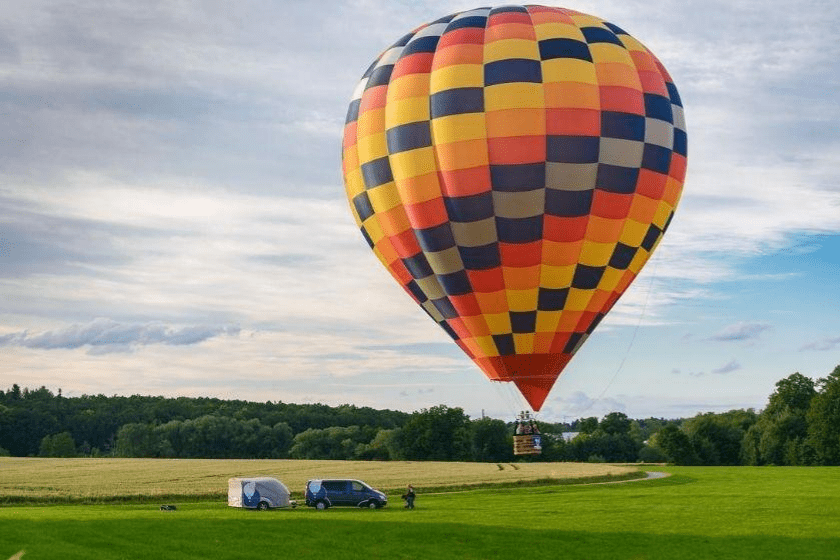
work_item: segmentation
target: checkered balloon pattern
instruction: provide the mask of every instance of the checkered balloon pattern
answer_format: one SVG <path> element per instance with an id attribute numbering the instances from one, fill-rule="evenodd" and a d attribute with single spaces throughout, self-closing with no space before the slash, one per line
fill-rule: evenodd
<path id="1" fill-rule="evenodd" d="M 681 100 L 668 72 L 647 48 L 614 24 L 571 10 L 530 5 L 483 8 L 451 15 L 422 26 L 401 38 L 374 61 L 357 85 L 347 114 L 343 142 L 343 174 L 351 209 L 364 238 L 387 270 L 491 380 L 513 382 L 534 410 L 539 410 L 564 367 L 639 273 L 669 225 L 681 193 L 686 169 L 687 140 Z"/>

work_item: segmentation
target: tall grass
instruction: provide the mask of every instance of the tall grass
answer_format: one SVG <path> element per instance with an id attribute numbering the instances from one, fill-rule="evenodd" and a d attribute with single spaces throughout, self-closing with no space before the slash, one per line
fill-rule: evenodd
<path id="1" fill-rule="evenodd" d="M 409 483 L 424 491 L 491 485 L 515 485 L 588 479 L 599 480 L 611 477 L 639 477 L 638 469 L 616 465 L 565 463 L 498 463 L 398 462 L 276 460 L 188 460 L 166 459 L 74 459 L 0 458 L 0 503 L 55 502 L 105 502 L 138 500 L 219 499 L 226 495 L 228 478 L 238 476 L 273 476 L 283 481 L 297 498 L 301 498 L 306 481 L 313 478 L 344 477 L 361 479 L 387 492 L 402 489 Z"/>

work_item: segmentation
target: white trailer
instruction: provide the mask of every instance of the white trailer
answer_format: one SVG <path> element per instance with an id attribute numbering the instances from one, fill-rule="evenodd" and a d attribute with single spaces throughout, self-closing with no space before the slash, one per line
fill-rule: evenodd
<path id="1" fill-rule="evenodd" d="M 296 507 L 296 502 L 290 499 L 290 493 L 287 486 L 275 478 L 267 477 L 244 477 L 240 478 L 230 478 L 228 484 L 228 506 L 264 510 L 271 508 L 279 508 Z"/>

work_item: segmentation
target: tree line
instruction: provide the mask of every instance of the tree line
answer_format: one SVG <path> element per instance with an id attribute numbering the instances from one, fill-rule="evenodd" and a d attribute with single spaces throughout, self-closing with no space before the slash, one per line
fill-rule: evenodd
<path id="1" fill-rule="evenodd" d="M 15 385 L 8 391 L 0 391 L 0 454 L 18 456 L 99 456 L 201 458 L 269 458 L 510 462 L 516 460 L 610 462 L 667 462 L 684 465 L 840 465 L 840 365 L 831 374 L 816 381 L 797 373 L 779 381 L 764 410 L 741 409 L 720 413 L 704 413 L 688 419 L 631 419 L 619 412 L 562 423 L 537 422 L 544 438 L 542 455 L 516 458 L 512 453 L 513 423 L 491 418 L 470 419 L 460 408 L 438 406 L 410 413 L 349 405 L 295 404 L 197 398 L 95 396 L 65 397 L 43 387 L 33 390 Z"/>

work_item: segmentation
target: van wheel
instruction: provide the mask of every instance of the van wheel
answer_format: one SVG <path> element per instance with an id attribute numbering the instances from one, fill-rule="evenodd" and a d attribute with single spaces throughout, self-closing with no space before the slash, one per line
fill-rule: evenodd
<path id="1" fill-rule="evenodd" d="M 264 511 L 269 509 L 269 506 L 267 502 L 259 502 L 257 509 L 261 511 Z"/>
<path id="2" fill-rule="evenodd" d="M 315 508 L 319 510 L 324 510 L 328 507 L 326 502 L 322 500 L 317 502 L 316 501 Z"/>
<path id="3" fill-rule="evenodd" d="M 376 509 L 379 507 L 377 502 L 374 500 L 373 500 L 369 502 L 368 507 L 368 508 L 372 509 Z"/>

